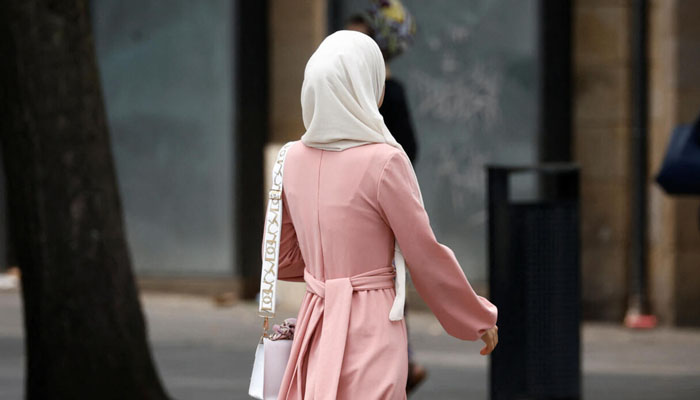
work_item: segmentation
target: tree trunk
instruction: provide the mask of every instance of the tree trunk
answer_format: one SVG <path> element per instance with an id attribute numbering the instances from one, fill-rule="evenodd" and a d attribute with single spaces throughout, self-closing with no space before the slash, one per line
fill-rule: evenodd
<path id="1" fill-rule="evenodd" d="M 151 356 L 124 232 L 122 213 L 102 98 L 87 0 L 42 1 L 36 0 L 4 0 L 0 6 L 0 99 L 3 158 L 18 261 L 21 269 L 27 361 L 26 399 L 167 399 Z"/>

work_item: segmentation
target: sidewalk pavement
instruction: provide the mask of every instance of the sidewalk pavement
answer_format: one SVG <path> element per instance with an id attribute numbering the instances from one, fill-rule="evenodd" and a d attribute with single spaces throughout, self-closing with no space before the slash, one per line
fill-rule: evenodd
<path id="1" fill-rule="evenodd" d="M 255 304 L 241 303 L 229 308 L 217 308 L 209 298 L 158 294 L 145 294 L 142 298 L 149 326 L 149 331 L 158 367 L 168 391 L 174 399 L 189 400 L 247 399 L 247 388 L 254 350 L 260 331 L 260 320 L 255 313 Z M 629 331 L 617 325 L 594 324 L 586 323 L 583 329 L 584 398 L 591 400 L 623 399 L 646 400 L 700 400 L 700 329 L 659 329 L 645 332 Z M 455 399 L 487 399 L 487 359 L 479 355 L 480 343 L 461 341 L 446 335 L 436 320 L 430 313 L 416 312 L 409 315 L 410 336 L 417 359 L 428 368 L 429 378 L 410 399 L 450 400 Z M 24 370 L 21 304 L 18 291 L 0 291 L 0 400 L 22 399 Z M 280 317 L 294 316 L 295 310 L 279 310 Z"/>

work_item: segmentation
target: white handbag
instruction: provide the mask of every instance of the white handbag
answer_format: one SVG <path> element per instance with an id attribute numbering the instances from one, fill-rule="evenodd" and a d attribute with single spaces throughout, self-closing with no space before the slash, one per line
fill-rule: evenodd
<path id="1" fill-rule="evenodd" d="M 272 400 L 277 399 L 281 384 L 284 375 L 291 350 L 293 340 L 289 339 L 277 340 L 272 340 L 265 336 L 258 345 L 256 349 L 255 358 L 249 391 L 249 395 L 257 399 Z"/>
<path id="2" fill-rule="evenodd" d="M 254 398 L 265 400 L 273 400 L 277 399 L 280 387 L 289 358 L 293 341 L 291 335 L 269 334 L 269 318 L 275 317 L 277 279 L 283 210 L 282 197 L 283 169 L 287 151 L 295 140 L 284 145 L 279 152 L 273 168 L 271 189 L 269 193 L 264 232 L 265 240 L 262 255 L 262 266 L 259 308 L 259 315 L 264 318 L 262 335 L 257 345 L 249 389 L 249 395 Z M 284 324 L 290 323 L 291 319 L 287 319 Z"/>

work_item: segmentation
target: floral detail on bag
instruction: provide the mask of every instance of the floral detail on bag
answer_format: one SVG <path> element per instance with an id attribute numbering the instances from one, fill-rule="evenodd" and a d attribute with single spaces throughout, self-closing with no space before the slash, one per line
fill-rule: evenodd
<path id="1" fill-rule="evenodd" d="M 271 336 L 270 335 L 270 340 L 291 340 L 293 339 L 296 323 L 296 318 L 286 318 L 282 324 L 275 324 L 272 328 L 273 332 Z"/>

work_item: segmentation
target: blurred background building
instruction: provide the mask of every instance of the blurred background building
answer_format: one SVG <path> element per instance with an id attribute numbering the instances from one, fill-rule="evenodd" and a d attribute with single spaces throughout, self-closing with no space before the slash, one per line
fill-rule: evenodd
<path id="1" fill-rule="evenodd" d="M 328 32 L 341 29 L 349 16 L 369 7 L 368 0 L 144 1 L 95 0 L 91 2 L 96 45 L 133 262 L 143 285 L 189 287 L 195 290 L 231 290 L 248 299 L 256 292 L 267 168 L 281 145 L 304 134 L 299 97 L 305 62 Z M 635 262 L 634 174 L 640 169 L 634 159 L 634 0 L 433 0 L 405 0 L 419 27 L 413 47 L 391 64 L 392 72 L 406 87 L 419 146 L 416 169 L 437 239 L 454 250 L 471 282 L 481 291 L 487 286 L 485 163 L 526 164 L 555 161 L 580 163 L 582 174 L 582 296 L 584 318 L 622 321 L 626 312 Z M 647 30 L 648 74 L 648 173 L 645 179 L 647 238 L 643 251 L 648 261 L 648 290 L 652 310 L 664 324 L 700 325 L 700 296 L 700 235 L 697 198 L 667 197 L 653 182 L 674 126 L 694 120 L 700 111 L 700 2 L 689 0 L 649 0 Z M 525 199 L 538 193 L 537 182 L 523 179 L 514 183 L 515 195 Z M 283 300 L 297 302 L 304 285 L 284 285 Z"/>
<path id="2" fill-rule="evenodd" d="M 574 80 L 573 105 L 573 144 L 575 159 L 582 166 L 582 261 L 584 317 L 620 320 L 625 310 L 629 290 L 628 279 L 630 266 L 634 261 L 631 251 L 635 222 L 630 210 L 633 199 L 631 182 L 638 167 L 629 161 L 634 147 L 631 102 L 634 75 L 631 67 L 633 43 L 633 1 L 575 1 L 573 9 L 573 49 L 572 53 Z M 644 250 L 648 260 L 649 294 L 653 311 L 663 323 L 683 325 L 700 325 L 700 309 L 692 306 L 700 301 L 700 229 L 698 223 L 698 198 L 669 198 L 652 180 L 660 165 L 672 130 L 676 125 L 693 121 L 700 112 L 700 28 L 696 22 L 700 16 L 700 2 L 684 0 L 650 0 L 648 4 L 647 44 L 648 62 L 648 150 L 649 176 L 644 177 L 648 206 L 646 213 L 648 220 L 647 242 Z"/>
<path id="3" fill-rule="evenodd" d="M 232 62 L 235 50 L 232 32 L 234 7 L 230 1 L 191 2 L 187 1 L 100 1 L 92 1 L 93 25 L 114 153 L 128 229 L 128 237 L 136 270 L 141 276 L 232 277 L 235 273 L 235 231 L 232 218 L 233 147 L 233 119 L 235 108 L 233 103 L 234 81 Z"/>

